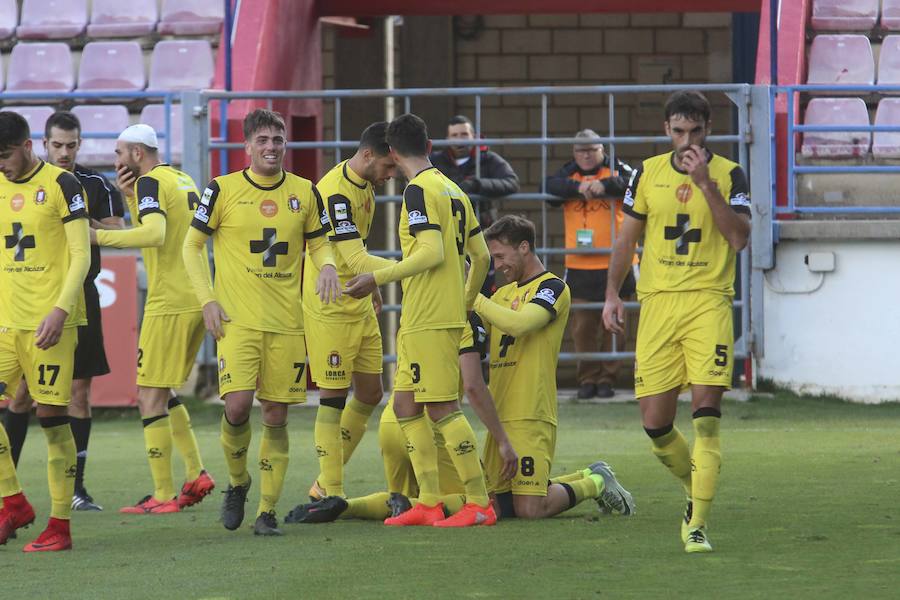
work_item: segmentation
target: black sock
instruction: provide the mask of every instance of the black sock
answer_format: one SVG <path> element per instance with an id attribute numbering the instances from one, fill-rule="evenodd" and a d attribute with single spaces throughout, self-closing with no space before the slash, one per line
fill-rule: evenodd
<path id="1" fill-rule="evenodd" d="M 70 424 L 76 447 L 76 463 L 75 490 L 79 491 L 84 489 L 83 480 L 87 453 L 88 443 L 90 435 L 92 421 L 91 417 L 85 418 L 70 417 Z"/>
<path id="2" fill-rule="evenodd" d="M 13 412 L 7 408 L 4 419 L 4 424 L 10 443 L 10 448 L 13 461 L 16 467 L 25 441 L 27 433 L 30 416 L 30 410 L 23 413 L 17 413 Z"/>

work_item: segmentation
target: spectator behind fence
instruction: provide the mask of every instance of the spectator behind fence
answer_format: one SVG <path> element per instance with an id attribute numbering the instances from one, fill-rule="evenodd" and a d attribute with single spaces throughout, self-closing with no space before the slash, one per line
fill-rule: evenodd
<path id="1" fill-rule="evenodd" d="M 582 249 L 595 248 L 609 249 L 612 245 L 613 214 L 617 231 L 624 217 L 618 202 L 623 197 L 632 168 L 617 159 L 615 172 L 610 169 L 610 162 L 602 144 L 586 142 L 573 146 L 574 160 L 568 162 L 554 175 L 546 178 L 546 192 L 564 200 L 550 199 L 551 206 L 564 208 L 565 247 Z M 573 304 L 603 301 L 606 286 L 609 254 L 567 254 L 565 258 L 565 279 L 571 290 Z M 578 399 L 613 397 L 618 362 L 581 360 L 577 366 Z M 573 310 L 572 331 L 576 352 L 611 351 L 611 335 L 603 330 L 600 310 Z M 620 292 L 623 298 L 631 298 L 635 292 L 635 278 L 630 272 L 624 282 Z M 586 140 L 599 137 L 592 129 L 584 129 L 574 136 Z M 621 335 L 617 339 L 616 350 L 624 350 L 624 339 Z"/>

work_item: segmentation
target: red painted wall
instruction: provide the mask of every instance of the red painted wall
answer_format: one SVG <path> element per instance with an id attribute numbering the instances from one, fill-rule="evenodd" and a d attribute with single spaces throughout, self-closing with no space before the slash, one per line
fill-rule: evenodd
<path id="1" fill-rule="evenodd" d="M 319 0 L 319 15 L 332 16 L 367 17 L 389 15 L 535 14 L 539 13 L 550 14 L 614 12 L 760 12 L 760 0 L 634 0 L 624 3 L 620 0 L 595 0 L 589 3 L 582 0 L 494 0 L 487 2 L 476 0 L 380 0 L 376 3 L 369 0 Z"/>

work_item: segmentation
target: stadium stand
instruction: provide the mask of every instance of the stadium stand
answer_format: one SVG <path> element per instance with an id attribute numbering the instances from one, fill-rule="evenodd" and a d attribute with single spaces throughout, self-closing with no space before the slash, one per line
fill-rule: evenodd
<path id="1" fill-rule="evenodd" d="M 4 63 L 2 56 L 0 56 L 0 90 L 1 92 L 4 88 L 4 74 L 3 61 Z"/>
<path id="2" fill-rule="evenodd" d="M 214 74 L 214 62 L 212 50 L 209 42 L 205 40 L 175 40 L 158 42 L 154 48 L 151 59 L 148 91 L 202 89 L 211 87 Z"/>
<path id="3" fill-rule="evenodd" d="M 879 0 L 814 0 L 812 7 L 811 25 L 813 29 L 819 31 L 867 31 L 874 28 L 878 18 L 879 8 Z"/>
<path id="4" fill-rule="evenodd" d="M 875 132 L 872 148 L 874 157 L 880 159 L 900 159 L 900 132 Z M 885 98 L 878 103 L 874 125 L 895 126 L 900 126 L 900 99 L 894 98 Z"/>
<path id="5" fill-rule="evenodd" d="M 150 35 L 155 30 L 158 19 L 158 8 L 156 0 L 130 0 L 127 4 L 117 0 L 93 0 L 92 5 L 90 23 L 87 28 L 87 36 L 93 38 L 130 37 L 136 37 Z"/>
<path id="6" fill-rule="evenodd" d="M 19 39 L 66 39 L 81 35 L 87 26 L 88 6 L 87 0 L 24 0 L 22 7 L 22 13 L 19 25 L 16 30 L 16 34 Z"/>
<path id="7" fill-rule="evenodd" d="M 871 134 L 867 132 L 806 132 L 803 137 L 801 152 L 805 157 L 828 158 L 860 157 L 868 152 L 871 141 Z M 870 125 L 866 104 L 861 98 L 817 98 L 810 101 L 806 111 L 805 125 Z"/>
<path id="8" fill-rule="evenodd" d="M 171 105 L 170 118 L 171 155 L 168 159 L 169 163 L 180 164 L 182 159 L 183 130 L 181 105 Z M 149 104 L 144 107 L 140 114 L 139 122 L 152 126 L 158 132 L 166 130 L 165 123 L 165 109 L 164 105 L 156 104 Z"/>
<path id="9" fill-rule="evenodd" d="M 3 108 L 7 110 L 11 110 L 20 114 L 25 118 L 33 135 L 39 136 L 38 139 L 34 139 L 33 147 L 36 154 L 42 158 L 46 158 L 46 152 L 39 138 L 43 135 L 44 128 L 47 120 L 54 113 L 54 108 L 50 106 L 4 106 Z"/>
<path id="10" fill-rule="evenodd" d="M 143 90 L 146 84 L 143 55 L 140 45 L 136 42 L 128 41 L 114 41 L 112 42 L 93 42 L 86 44 L 82 52 L 79 70 L 77 91 L 131 92 Z"/>
<path id="11" fill-rule="evenodd" d="M 863 35 L 817 35 L 813 40 L 809 54 L 809 71 L 807 83 L 815 85 L 873 85 L 875 80 L 875 66 L 871 44 L 869 38 Z"/>
<path id="12" fill-rule="evenodd" d="M 17 14 L 18 10 L 15 0 L 0 0 L 0 40 L 6 40 L 12 37 L 15 32 L 17 21 Z"/>
<path id="13" fill-rule="evenodd" d="M 60 42 L 49 42 L 45 43 L 17 43 L 10 54 L 7 76 L 7 91 L 50 91 L 67 92 L 73 89 L 74 81 L 71 52 L 67 44 Z"/>
<path id="14" fill-rule="evenodd" d="M 222 26 L 224 18 L 224 6 L 222 0 L 163 0 L 160 20 L 157 28 L 160 34 L 173 35 L 210 35 L 217 34 Z"/>
<path id="15" fill-rule="evenodd" d="M 900 35 L 887 35 L 882 42 L 878 62 L 878 85 L 895 85 L 900 84 Z"/>
<path id="16" fill-rule="evenodd" d="M 73 108 L 72 112 L 76 115 L 81 123 L 83 133 L 106 133 L 112 131 L 122 131 L 130 125 L 128 109 L 123 105 L 83 105 Z M 78 155 L 80 163 L 90 166 L 98 166 L 109 165 L 114 162 L 116 139 L 84 138 Z"/>
<path id="17" fill-rule="evenodd" d="M 900 0 L 883 0 L 881 16 L 881 25 L 885 30 L 892 31 L 900 30 Z"/>

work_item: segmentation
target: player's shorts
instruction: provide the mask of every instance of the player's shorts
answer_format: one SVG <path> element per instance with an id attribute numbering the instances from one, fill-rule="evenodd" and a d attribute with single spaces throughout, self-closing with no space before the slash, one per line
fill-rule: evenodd
<path id="1" fill-rule="evenodd" d="M 512 445 L 519 457 L 519 465 L 516 473 L 511 480 L 501 481 L 503 463 L 497 443 L 489 432 L 486 437 L 483 458 L 483 465 L 488 491 L 497 494 L 511 491 L 515 495 L 546 496 L 552 463 L 555 452 L 557 427 L 551 423 L 535 420 L 502 421 L 503 426 Z"/>
<path id="2" fill-rule="evenodd" d="M 73 379 L 85 379 L 110 374 L 110 369 L 105 352 L 103 336 L 101 311 L 98 291 L 94 282 L 84 285 L 85 306 L 88 325 L 77 327 L 77 345 L 74 356 L 74 362 Z"/>
<path id="3" fill-rule="evenodd" d="M 733 309 L 731 297 L 711 292 L 692 291 L 687 292 L 663 292 L 652 294 L 642 299 L 636 346 L 635 375 L 635 395 L 639 398 L 685 387 L 690 384 L 731 387 L 733 359 Z"/>
<path id="4" fill-rule="evenodd" d="M 137 379 L 137 386 L 156 388 L 180 388 L 185 382 L 190 374 L 205 333 L 203 317 L 201 312 L 188 312 L 170 315 L 145 315 L 142 322 L 138 346 Z"/>
<path id="5" fill-rule="evenodd" d="M 415 401 L 419 403 L 452 401 L 458 399 L 460 374 L 458 356 L 463 328 L 422 330 L 413 332 L 406 332 L 401 328 L 397 335 L 397 368 L 394 387 L 394 391 L 411 391 L 415 393 Z"/>
<path id="6" fill-rule="evenodd" d="M 221 397 L 230 392 L 255 390 L 258 399 L 284 403 L 303 403 L 306 398 L 306 350 L 304 334 L 292 334 L 261 331 L 226 322 L 223 326 L 225 336 L 217 342 L 219 389 Z"/>
<path id="7" fill-rule="evenodd" d="M 401 493 L 411 498 L 418 497 L 418 483 L 407 450 L 407 440 L 393 411 L 392 398 L 382 413 L 379 428 L 379 441 L 381 449 L 388 491 Z M 435 429 L 435 437 L 438 453 L 439 490 L 442 495 L 453 494 L 465 494 L 465 488 L 460 479 L 439 433 Z"/>
<path id="8" fill-rule="evenodd" d="M 76 328 L 70 327 L 64 329 L 58 343 L 49 349 L 41 350 L 35 346 L 35 331 L 0 328 L 0 381 L 1 393 L 13 398 L 24 374 L 32 398 L 40 404 L 59 406 L 67 406 L 70 402 L 73 370 L 73 357 L 77 342 Z"/>
<path id="9" fill-rule="evenodd" d="M 378 374 L 382 372 L 383 353 L 381 336 L 377 319 L 372 315 L 356 322 L 333 322 L 311 316 L 304 318 L 304 326 L 311 373 L 312 378 L 320 388 L 336 390 L 350 388 L 353 373 Z"/>

